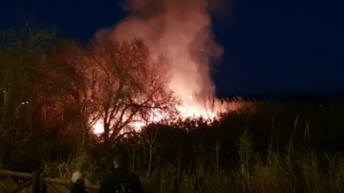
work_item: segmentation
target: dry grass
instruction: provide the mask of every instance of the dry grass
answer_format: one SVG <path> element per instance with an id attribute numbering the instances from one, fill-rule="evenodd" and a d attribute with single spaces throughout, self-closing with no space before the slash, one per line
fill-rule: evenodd
<path id="1" fill-rule="evenodd" d="M 64 162 L 59 162 L 45 163 L 44 168 L 44 172 L 51 178 L 55 178 L 67 180 L 70 180 L 72 173 L 76 171 L 80 171 L 84 173 L 88 178 L 88 179 L 92 180 L 97 179 L 95 175 L 98 168 L 95 161 L 92 160 L 86 153 L 87 152 L 80 152 L 80 153 L 74 156 Z"/>
<path id="2" fill-rule="evenodd" d="M 237 151 L 239 158 L 239 164 L 230 168 L 220 167 L 220 145 L 215 147 L 212 154 L 206 153 L 199 153 L 197 160 L 190 164 L 188 169 L 182 168 L 179 164 L 181 158 L 177 157 L 175 163 L 163 162 L 160 153 L 161 144 L 152 136 L 146 137 L 140 141 L 140 145 L 144 144 L 145 148 L 136 151 L 136 154 L 130 154 L 131 162 L 130 168 L 140 176 L 145 190 L 154 193 L 191 193 L 195 192 L 204 193 L 222 192 L 245 193 L 294 193 L 298 192 L 317 193 L 329 192 L 336 193 L 344 193 L 344 157 L 338 155 L 334 156 L 330 156 L 326 154 L 321 154 L 307 148 L 301 153 L 296 147 L 293 135 L 285 148 L 285 153 L 275 152 L 272 141 L 270 147 L 264 154 L 253 151 L 251 136 L 247 131 L 239 138 L 239 143 L 237 147 Z M 45 152 L 40 152 L 44 165 L 44 170 L 49 177 L 69 180 L 73 172 L 79 170 L 85 173 L 88 178 L 94 183 L 99 182 L 108 168 L 102 162 L 101 158 L 95 156 L 87 150 L 77 151 L 74 149 L 86 149 L 80 148 L 81 144 L 71 150 L 68 158 L 65 157 L 58 159 L 48 157 L 50 146 L 46 143 Z M 16 183 L 8 179 L 1 179 L 0 185 L 0 193 L 15 187 Z M 309 127 L 308 123 L 304 133 L 305 142 L 309 134 Z M 298 118 L 296 118 L 294 125 L 294 131 L 298 123 Z M 221 152 L 226 151 L 221 148 Z"/>
<path id="3" fill-rule="evenodd" d="M 278 192 L 282 193 L 305 192 L 314 193 L 329 192 L 344 193 L 344 157 L 336 156 L 331 158 L 327 155 L 319 156 L 314 151 L 310 151 L 301 155 L 295 152 L 292 138 L 286 149 L 286 153 L 282 156 L 270 149 L 265 159 L 259 154 L 253 153 L 249 134 L 245 132 L 241 138 L 238 147 L 238 151 L 240 159 L 240 164 L 234 168 L 223 168 L 217 167 L 218 158 L 216 153 L 219 149 L 214 149 L 214 153 L 207 158 L 213 160 L 214 165 L 213 169 L 208 169 L 203 158 L 200 154 L 196 168 L 182 171 L 177 165 L 165 164 L 151 168 L 148 175 L 148 168 L 138 168 L 138 163 L 132 163 L 131 168 L 140 175 L 144 187 L 148 192 L 160 193 L 169 193 L 176 192 L 183 193 L 198 192 L 202 193 L 229 192 L 252 193 L 273 193 Z M 82 153 L 62 163 L 56 163 L 46 166 L 46 172 L 53 176 L 66 179 L 76 170 L 82 170 L 93 180 L 95 181 L 97 168 L 95 162 L 87 154 Z M 321 158 L 326 158 L 327 167 L 325 169 L 320 162 Z M 155 152 L 148 152 L 150 154 L 155 154 Z"/>
<path id="4" fill-rule="evenodd" d="M 324 155 L 320 157 L 327 159 L 327 168 L 323 168 L 320 164 L 320 158 L 314 151 L 310 151 L 302 156 L 296 154 L 293 148 L 293 142 L 291 139 L 284 157 L 270 150 L 266 158 L 253 152 L 252 149 L 249 134 L 245 132 L 241 138 L 238 147 L 238 151 L 240 158 L 240 164 L 235 168 L 228 168 L 212 167 L 215 169 L 208 169 L 204 163 L 202 156 L 200 155 L 196 168 L 182 171 L 177 165 L 165 164 L 149 171 L 149 177 L 147 174 L 148 168 L 138 168 L 138 163 L 132 163 L 131 168 L 136 168 L 135 171 L 139 174 L 145 189 L 150 192 L 159 193 L 170 193 L 175 192 L 184 193 L 197 192 L 211 193 L 215 192 L 266 193 L 273 193 L 278 192 L 282 193 L 305 192 L 315 193 L 330 192 L 344 192 L 344 157 L 339 156 L 331 157 Z M 99 180 L 97 161 L 92 158 L 86 152 L 82 152 L 71 157 L 63 162 L 46 163 L 45 168 L 45 172 L 51 177 L 68 180 L 73 172 L 77 170 L 85 172 L 88 178 L 94 182 Z M 15 183 L 7 179 L 0 184 L 0 191 L 5 192 L 11 188 L 15 187 Z M 217 148 L 209 159 L 213 160 L 214 166 L 218 165 Z M 300 168 L 298 173 L 295 168 Z M 156 152 L 145 152 L 154 154 Z"/>

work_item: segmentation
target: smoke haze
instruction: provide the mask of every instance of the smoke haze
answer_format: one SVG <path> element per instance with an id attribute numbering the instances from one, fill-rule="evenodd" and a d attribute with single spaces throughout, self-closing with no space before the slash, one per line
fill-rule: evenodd
<path id="1" fill-rule="evenodd" d="M 210 5 L 207 0 L 128 0 L 124 7 L 131 14 L 112 28 L 107 28 L 99 30 L 95 35 L 96 39 L 110 38 L 114 38 L 121 41 L 135 38 L 142 38 L 148 47 L 153 55 L 157 55 L 164 54 L 168 59 L 171 65 L 172 75 L 170 86 L 184 100 L 190 96 L 204 97 L 215 93 L 215 88 L 210 73 L 210 64 L 213 59 L 220 59 L 222 54 L 222 49 L 215 41 L 212 31 L 210 10 L 214 8 L 214 5 Z"/>

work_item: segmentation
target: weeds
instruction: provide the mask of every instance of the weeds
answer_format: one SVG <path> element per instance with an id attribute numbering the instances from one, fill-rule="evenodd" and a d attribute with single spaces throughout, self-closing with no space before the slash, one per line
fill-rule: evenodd
<path id="1" fill-rule="evenodd" d="M 198 155 L 198 160 L 194 168 L 189 167 L 188 169 L 182 168 L 177 164 L 160 163 L 157 167 L 152 167 L 149 163 L 146 168 L 136 159 L 131 161 L 131 168 L 140 175 L 144 188 L 151 192 L 159 192 L 163 193 L 176 192 L 183 192 L 187 193 L 192 192 L 223 192 L 258 193 L 262 192 L 267 193 L 279 192 L 283 193 L 300 192 L 300 191 L 312 193 L 331 192 L 343 193 L 344 173 L 344 157 L 337 155 L 330 158 L 326 153 L 322 156 L 317 155 L 315 151 L 310 151 L 301 156 L 297 156 L 293 144 L 293 138 L 291 138 L 286 148 L 285 154 L 281 155 L 269 149 L 266 158 L 258 153 L 254 153 L 252 149 L 251 136 L 246 130 L 239 139 L 238 150 L 240 160 L 238 166 L 233 168 L 224 168 L 219 166 L 219 145 L 215 146 L 214 153 L 207 156 L 203 155 Z M 93 157 L 87 152 L 81 152 L 72 156 L 65 160 L 59 160 L 55 162 L 46 162 L 44 166 L 44 170 L 50 177 L 68 180 L 73 172 L 79 170 L 85 173 L 88 178 L 93 182 L 100 180 L 103 169 L 99 165 L 99 160 Z M 14 188 L 15 183 L 8 178 L 0 184 L 1 191 L 7 191 L 10 187 Z M 150 142 L 150 145 L 145 154 L 151 155 L 158 152 L 152 152 L 154 144 Z M 327 163 L 326 168 L 322 167 L 320 163 L 323 158 Z M 211 160 L 215 166 L 208 167 Z M 144 154 L 135 155 L 136 158 Z M 298 167 L 301 172 L 296 172 Z"/>

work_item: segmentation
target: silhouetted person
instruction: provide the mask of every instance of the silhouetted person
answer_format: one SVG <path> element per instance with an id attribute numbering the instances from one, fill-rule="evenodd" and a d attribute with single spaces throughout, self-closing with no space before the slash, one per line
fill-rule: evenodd
<path id="1" fill-rule="evenodd" d="M 127 160 L 126 160 L 124 155 L 117 155 L 115 158 L 114 164 L 115 168 L 113 172 L 106 177 L 101 184 L 100 188 L 99 193 L 125 193 L 123 192 L 132 193 L 144 193 L 139 176 L 129 171 L 127 167 Z"/>
<path id="2" fill-rule="evenodd" d="M 72 185 L 71 189 L 70 193 L 89 193 L 85 190 L 84 185 L 84 177 L 83 173 L 82 173 L 78 171 L 76 173 L 75 171 L 72 175 L 71 182 L 72 180 L 73 186 Z"/>

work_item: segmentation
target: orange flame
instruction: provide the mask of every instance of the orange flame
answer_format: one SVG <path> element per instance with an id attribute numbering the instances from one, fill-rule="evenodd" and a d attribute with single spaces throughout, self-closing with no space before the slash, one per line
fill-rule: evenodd
<path id="1" fill-rule="evenodd" d="M 193 97 L 191 95 L 187 98 L 190 100 L 185 100 L 182 104 L 176 107 L 179 116 L 178 118 L 182 120 L 191 119 L 197 119 L 202 118 L 210 123 L 215 120 L 219 120 L 219 115 L 222 113 L 238 110 L 241 106 L 241 104 L 237 102 L 224 102 L 216 101 L 212 103 L 213 107 L 208 107 L 211 105 L 201 104 L 200 102 L 193 100 Z M 162 113 L 158 111 L 153 109 L 150 114 L 148 121 L 141 120 L 135 121 L 129 124 L 128 123 L 128 128 L 131 128 L 138 132 L 144 127 L 152 123 L 157 123 L 161 121 L 166 119 L 166 116 Z M 104 125 L 101 119 L 95 121 L 92 127 L 92 133 L 97 135 L 101 135 L 104 131 Z M 170 123 L 174 122 L 171 119 Z M 133 118 L 136 120 L 138 118 Z"/>
<path id="2" fill-rule="evenodd" d="M 101 29 L 95 35 L 95 39 L 100 40 L 115 39 L 121 41 L 136 38 L 142 39 L 148 48 L 153 57 L 162 54 L 166 57 L 170 64 L 172 75 L 169 86 L 182 101 L 182 104 L 176 107 L 180 115 L 180 119 L 195 118 L 202 118 L 208 120 L 218 119 L 220 113 L 238 109 L 237 103 L 229 102 L 224 103 L 217 100 L 210 100 L 205 102 L 198 100 L 198 96 L 209 96 L 215 92 L 215 87 L 210 75 L 211 63 L 215 59 L 220 59 L 223 53 L 222 47 L 218 45 L 212 32 L 211 24 L 212 20 L 209 11 L 213 3 L 207 0 L 134 0 L 128 0 L 126 8 L 130 13 L 129 15 L 114 27 Z M 134 122 L 131 126 L 138 130 L 149 123 L 162 121 L 166 116 L 152 110 L 151 117 L 148 123 L 144 121 Z M 97 122 L 93 127 L 94 133 L 102 133 L 103 129 L 102 124 Z"/>

